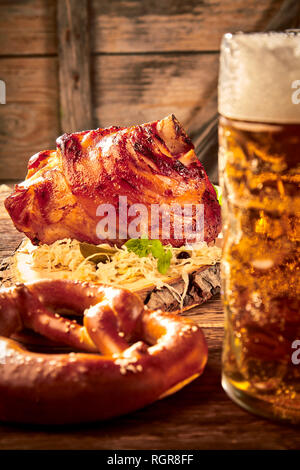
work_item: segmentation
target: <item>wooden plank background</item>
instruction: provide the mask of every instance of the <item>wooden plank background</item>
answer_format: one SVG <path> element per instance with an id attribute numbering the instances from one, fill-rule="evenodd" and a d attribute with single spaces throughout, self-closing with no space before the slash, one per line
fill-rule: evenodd
<path id="1" fill-rule="evenodd" d="M 90 129 L 93 127 L 91 99 L 90 58 L 89 15 L 88 4 L 88 0 L 75 1 L 65 0 L 60 0 L 57 5 L 57 35 L 58 39 L 59 71 L 60 102 L 61 108 L 61 128 L 66 132 L 72 132 L 76 129 Z"/>
<path id="2" fill-rule="evenodd" d="M 91 0 L 88 4 L 90 16 L 91 72 L 93 127 L 113 125 L 128 125 L 161 118 L 173 111 L 195 141 L 202 125 L 216 110 L 215 92 L 217 80 L 220 39 L 224 32 L 242 30 L 262 30 L 283 4 L 283 0 L 248 0 L 210 0 L 206 1 L 186 0 Z M 61 108 L 59 103 L 57 18 L 57 2 L 53 0 L 0 0 L 0 78 L 7 83 L 7 104 L 0 106 L 0 179 L 24 179 L 28 158 L 37 151 L 55 147 L 55 138 L 65 130 L 61 120 Z M 216 180 L 215 165 L 212 165 L 210 176 Z M 215 150 L 211 158 L 216 160 Z"/>

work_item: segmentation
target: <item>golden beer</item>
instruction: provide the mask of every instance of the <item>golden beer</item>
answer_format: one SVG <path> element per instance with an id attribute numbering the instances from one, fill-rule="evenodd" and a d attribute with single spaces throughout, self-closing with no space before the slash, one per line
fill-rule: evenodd
<path id="1" fill-rule="evenodd" d="M 300 367 L 295 348 L 300 349 L 300 293 L 299 270 L 300 210 L 300 105 L 297 109 L 291 98 L 291 84 L 286 92 L 290 99 L 284 107 L 274 112 L 274 102 L 269 106 L 264 95 L 265 107 L 251 105 L 247 107 L 247 97 L 236 105 L 234 86 L 231 82 L 233 106 L 219 99 L 219 108 L 221 113 L 219 129 L 219 158 L 220 178 L 223 191 L 223 228 L 224 244 L 222 262 L 223 299 L 225 312 L 225 334 L 223 352 L 223 387 L 232 399 L 244 407 L 261 415 L 300 423 Z M 258 55 L 265 53 L 265 70 L 259 78 L 267 83 L 270 75 L 276 76 L 274 69 L 274 50 L 287 40 L 286 47 L 300 46 L 300 35 L 294 34 L 293 45 L 289 43 L 290 34 L 277 33 L 272 60 L 268 62 L 271 35 L 265 35 L 265 43 L 257 42 L 257 35 L 232 35 L 223 42 L 223 51 L 227 47 L 225 63 L 221 64 L 219 95 L 228 78 L 225 68 L 230 66 L 230 55 L 239 49 L 239 57 L 241 61 L 249 59 L 252 67 L 256 65 L 255 48 L 260 48 Z M 253 88 L 252 96 L 259 97 L 260 93 L 255 84 L 255 74 L 252 75 L 252 86 L 248 83 L 247 93 L 249 102 L 249 86 Z M 279 85 L 284 88 L 284 78 L 280 73 L 280 63 L 277 78 L 283 82 Z M 273 91 L 266 91 L 270 99 L 276 97 Z M 243 47 L 248 50 L 243 55 Z"/>

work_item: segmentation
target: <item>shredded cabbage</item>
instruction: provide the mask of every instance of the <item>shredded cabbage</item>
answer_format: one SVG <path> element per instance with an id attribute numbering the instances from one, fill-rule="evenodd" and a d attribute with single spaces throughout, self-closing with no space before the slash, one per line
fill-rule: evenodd
<path id="1" fill-rule="evenodd" d="M 129 252 L 124 244 L 120 249 L 116 247 L 116 253 L 105 263 L 95 264 L 87 258 L 83 257 L 80 251 L 80 246 L 78 240 L 65 239 L 57 241 L 50 245 L 31 246 L 27 249 L 32 255 L 34 268 L 41 270 L 56 271 L 67 271 L 69 279 L 97 282 L 138 290 L 138 286 L 144 287 L 152 285 L 159 289 L 166 286 L 182 306 L 184 298 L 188 290 L 189 278 L 188 274 L 204 265 L 213 265 L 221 259 L 221 250 L 217 245 L 209 246 L 204 242 L 189 246 L 177 248 L 168 245 L 172 252 L 172 256 L 169 271 L 164 275 L 157 271 L 157 260 L 150 254 L 145 257 L 140 257 L 133 252 Z M 182 294 L 169 284 L 172 280 L 182 277 L 184 284 L 184 289 Z M 177 255 L 183 251 L 189 252 L 190 258 L 178 259 Z M 108 247 L 108 245 L 101 244 L 100 246 Z"/>

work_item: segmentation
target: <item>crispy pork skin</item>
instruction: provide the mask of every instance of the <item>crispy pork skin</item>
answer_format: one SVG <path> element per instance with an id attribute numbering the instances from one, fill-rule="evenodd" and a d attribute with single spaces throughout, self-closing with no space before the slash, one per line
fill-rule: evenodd
<path id="1" fill-rule="evenodd" d="M 14 192 L 6 199 L 5 206 L 17 229 L 25 234 L 35 244 L 49 244 L 66 237 L 97 244 L 105 242 L 112 244 L 122 245 L 130 235 L 124 237 L 124 222 L 119 223 L 120 196 L 126 197 L 127 209 L 134 204 L 143 204 L 147 209 L 149 214 L 147 235 L 152 239 L 150 228 L 151 205 L 176 204 L 183 208 L 185 204 L 204 204 L 204 241 L 209 242 L 216 238 L 221 228 L 220 207 L 217 200 L 216 193 L 194 151 L 194 146 L 175 117 L 171 115 L 162 120 L 128 128 L 113 127 L 62 135 L 58 138 L 56 151 L 44 151 L 35 155 L 29 160 L 27 177 L 23 183 L 16 185 Z M 107 234 L 107 240 L 100 240 L 97 231 L 97 225 L 101 219 L 96 209 L 102 204 L 109 204 L 116 209 L 116 232 Z M 181 246 L 187 242 L 183 232 L 182 237 L 175 236 L 174 227 L 177 219 L 170 217 L 171 229 L 169 235 L 163 232 L 160 221 L 158 238 L 165 244 L 170 243 L 174 246 Z M 127 216 L 126 224 L 130 224 L 136 216 Z M 195 212 L 192 213 L 193 227 L 195 227 Z"/>

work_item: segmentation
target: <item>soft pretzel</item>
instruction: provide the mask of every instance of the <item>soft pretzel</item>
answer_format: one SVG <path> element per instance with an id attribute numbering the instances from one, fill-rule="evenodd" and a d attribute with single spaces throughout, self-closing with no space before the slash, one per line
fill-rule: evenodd
<path id="1" fill-rule="evenodd" d="M 207 346 L 201 329 L 190 320 L 160 311 L 151 311 L 146 309 L 138 296 L 124 289 L 65 280 L 44 280 L 0 290 L 0 420 L 19 422 L 49 424 L 60 424 L 101 420 L 133 411 L 177 390 L 201 374 L 207 361 Z M 58 343 L 68 345 L 77 351 L 64 354 L 44 354 L 31 352 L 10 337 L 26 327 Z M 79 315 L 83 313 L 83 325 L 58 313 L 60 309 L 68 309 Z"/>

